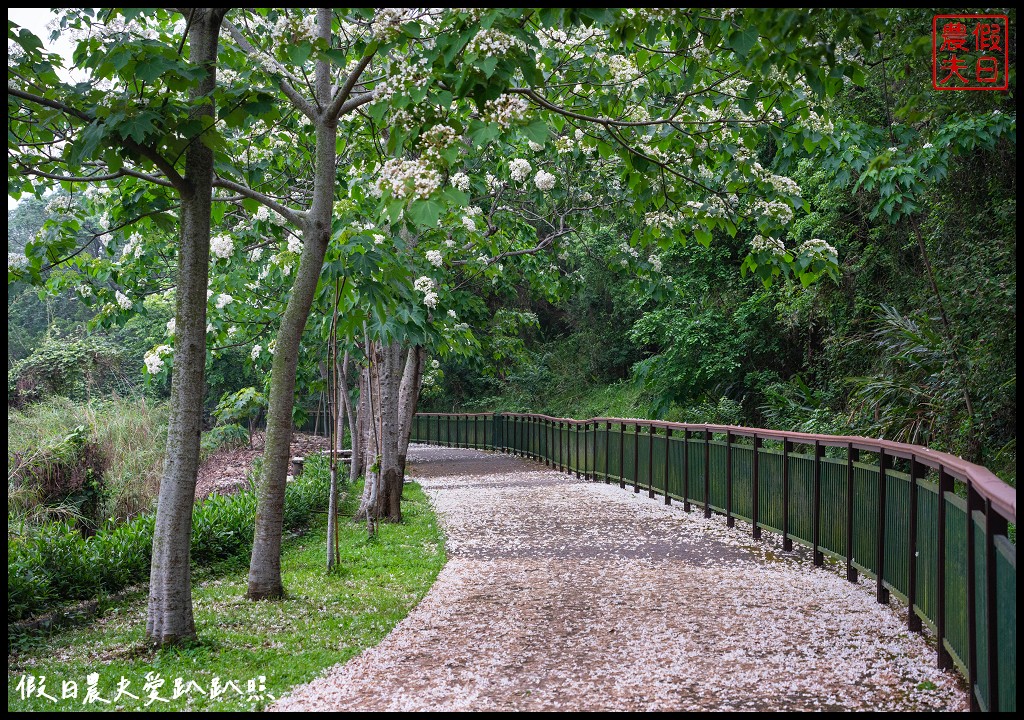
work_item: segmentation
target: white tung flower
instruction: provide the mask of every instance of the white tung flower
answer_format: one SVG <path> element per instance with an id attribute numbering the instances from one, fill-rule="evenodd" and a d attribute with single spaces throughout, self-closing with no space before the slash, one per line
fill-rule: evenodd
<path id="1" fill-rule="evenodd" d="M 131 309 L 133 305 L 132 301 L 129 298 L 119 291 L 116 291 L 115 294 L 116 302 L 122 309 L 127 310 Z"/>
<path id="2" fill-rule="evenodd" d="M 447 313 L 450 318 L 458 320 L 457 319 L 457 315 L 455 311 L 451 309 L 447 311 Z"/>
<path id="3" fill-rule="evenodd" d="M 462 223 L 468 232 L 473 233 L 477 231 L 477 228 L 475 222 L 472 217 L 464 216 L 462 218 Z"/>
<path id="4" fill-rule="evenodd" d="M 432 290 L 425 293 L 423 301 L 426 307 L 433 309 L 437 306 L 438 300 L 438 296 L 436 292 Z"/>
<path id="5" fill-rule="evenodd" d="M 157 355 L 151 351 L 144 354 L 144 363 L 149 374 L 154 375 L 160 372 L 164 366 L 164 361 Z"/>
<path id="6" fill-rule="evenodd" d="M 166 324 L 167 335 L 174 335 L 176 330 L 176 318 L 171 318 Z"/>
<path id="7" fill-rule="evenodd" d="M 290 236 L 288 241 L 287 250 L 297 254 L 301 254 L 303 247 L 303 243 L 298 237 L 294 236 Z"/>
<path id="8" fill-rule="evenodd" d="M 430 278 L 426 276 L 421 276 L 414 281 L 414 287 L 418 292 L 425 293 L 431 290 L 434 286 L 434 281 Z"/>
<path id="9" fill-rule="evenodd" d="M 262 351 L 262 346 L 258 344 L 252 348 L 251 355 L 251 360 L 256 360 L 260 355 Z"/>
<path id="10" fill-rule="evenodd" d="M 771 237 L 765 237 L 760 235 L 756 235 L 751 242 L 752 249 L 756 252 L 766 252 L 775 256 L 781 256 L 785 255 L 786 251 L 785 245 L 780 239 Z"/>
<path id="11" fill-rule="evenodd" d="M 554 175 L 543 170 L 539 170 L 534 179 L 535 184 L 538 189 L 545 192 L 552 190 L 555 187 L 556 179 Z"/>
<path id="12" fill-rule="evenodd" d="M 464 172 L 458 172 L 451 176 L 450 181 L 452 186 L 461 191 L 465 192 L 469 190 L 470 186 L 470 178 Z"/>
<path id="13" fill-rule="evenodd" d="M 817 238 L 806 240 L 800 247 L 800 252 L 805 253 L 819 255 L 826 255 L 837 256 L 837 252 L 835 248 L 825 241 Z"/>
<path id="14" fill-rule="evenodd" d="M 426 252 L 426 258 L 430 263 L 436 267 L 441 267 L 443 263 L 443 257 L 440 251 L 436 250 L 430 250 Z"/>
<path id="15" fill-rule="evenodd" d="M 223 309 L 227 305 L 234 301 L 233 300 L 232 296 L 225 294 L 219 294 L 216 299 L 215 303 L 216 309 Z"/>
<path id="16" fill-rule="evenodd" d="M 438 369 L 440 366 L 439 360 L 435 359 L 431 361 L 431 367 L 434 369 Z"/>
<path id="17" fill-rule="evenodd" d="M 210 253 L 220 259 L 227 259 L 233 254 L 234 246 L 233 239 L 228 235 L 222 234 L 211 237 L 210 246 Z"/>
<path id="18" fill-rule="evenodd" d="M 510 177 L 517 182 L 524 182 L 528 177 L 532 169 L 529 162 L 524 159 L 516 158 L 509 163 Z"/>

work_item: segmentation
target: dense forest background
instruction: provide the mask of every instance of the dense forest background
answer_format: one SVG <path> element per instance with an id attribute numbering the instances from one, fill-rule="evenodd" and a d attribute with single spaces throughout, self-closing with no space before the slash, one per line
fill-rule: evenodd
<path id="1" fill-rule="evenodd" d="M 602 247 L 617 246 L 643 219 L 624 213 L 621 224 L 589 238 L 589 247 L 570 260 L 584 279 L 572 294 L 554 300 L 524 293 L 490 300 L 497 311 L 478 358 L 443 365 L 443 379 L 424 401 L 425 409 L 530 411 L 579 418 L 605 415 L 723 423 L 839 434 L 860 434 L 924 444 L 984 464 L 1012 483 L 1015 479 L 1016 413 L 1016 174 L 1014 101 L 1010 93 L 932 92 L 930 45 L 910 30 L 928 19 L 920 13 L 862 59 L 869 80 L 864 87 L 850 86 L 832 105 L 837 143 L 830 153 L 811 156 L 772 146 L 761 147 L 760 162 L 786 168 L 801 186 L 813 212 L 792 229 L 794 238 L 823 237 L 836 247 L 841 264 L 838 282 L 826 277 L 810 287 L 779 281 L 768 287 L 742 272 L 745 242 L 720 233 L 707 248 L 698 242 L 664 251 L 662 272 L 672 278 L 676 292 L 669 297 L 653 296 L 636 279 L 602 263 Z M 881 158 L 865 159 L 869 148 L 881 150 Z"/>

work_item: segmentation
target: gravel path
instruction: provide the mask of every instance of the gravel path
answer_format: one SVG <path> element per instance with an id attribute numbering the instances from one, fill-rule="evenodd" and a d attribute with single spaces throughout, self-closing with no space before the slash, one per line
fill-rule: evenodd
<path id="1" fill-rule="evenodd" d="M 878 605 L 868 584 L 850 584 L 833 569 L 813 568 L 807 552 L 782 553 L 780 538 L 767 533 L 755 544 L 744 522 L 729 530 L 721 517 L 709 518 L 615 486 L 577 480 L 534 463 L 476 451 L 415 446 L 409 450 L 413 473 L 430 495 L 446 533 L 450 559 L 426 597 L 382 643 L 277 702 L 272 710 L 842 710 L 966 710 L 966 692 L 958 677 L 934 668 L 934 652 L 921 636 L 908 632 L 895 608 Z"/>

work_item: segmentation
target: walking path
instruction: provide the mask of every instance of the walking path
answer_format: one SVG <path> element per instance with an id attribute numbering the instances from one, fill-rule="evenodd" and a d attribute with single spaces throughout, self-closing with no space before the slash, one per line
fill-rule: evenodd
<path id="1" fill-rule="evenodd" d="M 610 485 L 580 480 L 519 459 L 477 451 L 415 446 L 409 449 L 413 473 L 431 497 L 447 536 L 448 562 L 424 600 L 380 644 L 277 702 L 273 710 L 834 710 L 967 710 L 966 693 L 958 677 L 935 669 L 934 652 L 921 636 L 909 632 L 894 608 L 878 605 L 868 584 L 849 584 L 835 569 L 813 567 L 806 552 L 782 553 L 780 538 L 767 533 L 756 543 L 744 522 L 729 530 L 721 517 L 710 518 Z"/>

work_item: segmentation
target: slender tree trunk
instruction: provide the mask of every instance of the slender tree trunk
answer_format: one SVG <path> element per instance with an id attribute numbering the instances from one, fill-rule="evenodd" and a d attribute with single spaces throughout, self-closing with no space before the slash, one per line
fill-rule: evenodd
<path id="1" fill-rule="evenodd" d="M 358 428 L 358 421 L 348 386 L 348 373 L 349 355 L 346 350 L 341 368 L 341 381 L 339 389 L 340 405 L 344 411 L 349 429 L 350 437 L 351 460 L 350 469 L 350 480 L 354 483 L 361 474 L 362 458 L 360 450 L 361 446 Z M 339 419 L 339 428 L 341 423 Z"/>
<path id="2" fill-rule="evenodd" d="M 185 159 L 185 187 L 181 194 L 181 221 L 176 308 L 175 358 L 172 378 L 171 403 L 165 466 L 160 485 L 153 543 L 146 634 L 148 641 L 159 646 L 178 644 L 196 639 L 190 580 L 190 544 L 205 387 L 204 374 L 206 355 L 206 317 L 212 195 L 213 153 L 204 142 L 193 142 L 187 149 Z M 190 94 L 194 101 L 209 96 L 214 89 L 219 33 L 225 9 L 204 8 L 193 10 L 189 31 L 190 62 L 208 71 Z M 194 117 L 213 119 L 214 111 L 212 104 L 195 102 Z"/>
<path id="3" fill-rule="evenodd" d="M 376 515 L 391 522 L 401 522 L 401 499 L 403 479 L 399 456 L 399 441 L 401 425 L 399 414 L 399 397 L 406 355 L 398 342 L 392 342 L 384 348 L 385 360 L 382 364 L 381 379 L 381 390 L 382 396 L 380 404 L 382 445 L 381 476 L 381 492 Z"/>
<path id="4" fill-rule="evenodd" d="M 403 479 L 399 461 L 399 439 L 400 433 L 399 396 L 406 354 L 397 342 L 379 346 L 377 362 L 375 363 L 376 377 L 370 376 L 372 388 L 370 392 L 370 426 L 376 429 L 378 444 L 372 450 L 377 467 L 367 470 L 360 515 L 365 515 L 370 522 L 386 519 L 393 522 L 401 521 L 401 509 L 400 504 Z"/>
<path id="5" fill-rule="evenodd" d="M 250 566 L 247 597 L 254 600 L 280 598 L 283 594 L 280 559 L 285 491 L 289 457 L 297 366 L 302 336 L 314 297 L 331 232 L 334 189 L 336 181 L 336 123 L 320 119 L 315 123 L 316 147 L 313 200 L 303 226 L 303 252 L 278 334 L 272 369 L 263 475 L 259 493 L 254 542 Z M 327 61 L 319 60 L 316 67 L 316 94 L 322 108 L 329 103 L 331 90 Z M 320 7 L 317 11 L 319 37 L 330 40 L 332 10 Z"/>
<path id="6" fill-rule="evenodd" d="M 374 359 L 374 347 L 367 342 L 367 354 L 369 361 L 361 373 L 360 418 L 363 423 L 363 434 L 362 443 L 363 447 L 364 485 L 358 517 L 366 517 L 371 532 L 378 515 L 371 510 L 376 507 L 379 490 L 378 476 L 381 458 L 378 413 L 380 399 L 378 391 L 379 381 L 377 374 L 378 366 Z"/>
<path id="7" fill-rule="evenodd" d="M 404 482 L 408 447 L 410 439 L 413 419 L 415 415 L 421 388 L 426 353 L 422 346 L 416 346 L 409 351 L 401 383 L 399 395 L 399 419 L 400 423 L 398 455 L 400 471 Z"/>

